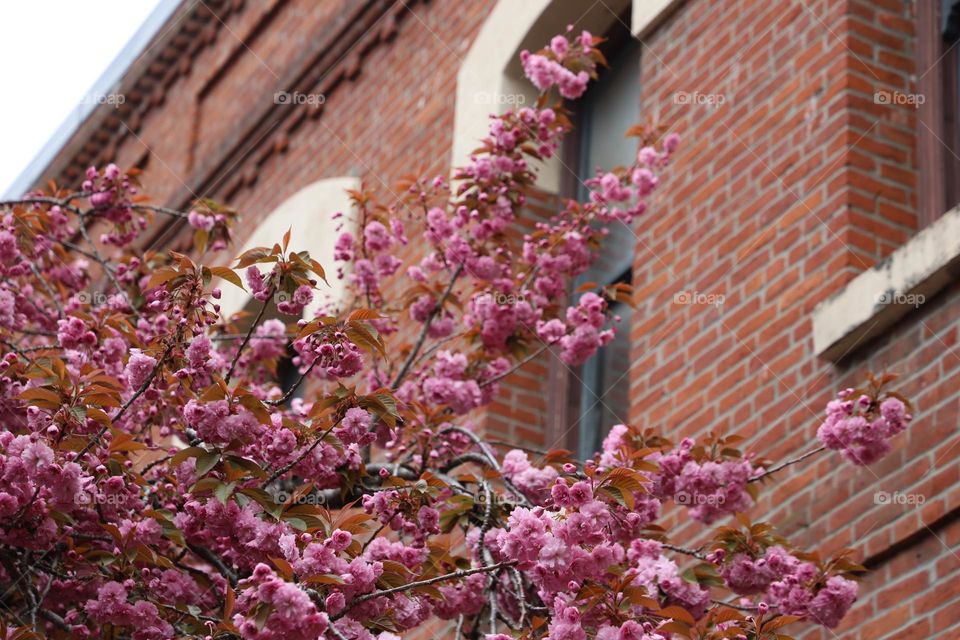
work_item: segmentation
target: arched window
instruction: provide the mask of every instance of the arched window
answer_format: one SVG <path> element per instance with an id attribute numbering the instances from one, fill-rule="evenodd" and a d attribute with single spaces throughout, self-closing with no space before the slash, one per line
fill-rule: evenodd
<path id="1" fill-rule="evenodd" d="M 331 275 L 335 270 L 333 260 L 337 222 L 332 215 L 338 212 L 349 213 L 352 205 L 346 190 L 358 190 L 360 186 L 359 178 L 345 176 L 318 180 L 301 189 L 278 206 L 256 226 L 236 252 L 237 256 L 251 248 L 259 246 L 271 247 L 281 240 L 287 229 L 291 230 L 290 250 L 307 250 Z M 227 317 L 243 309 L 250 299 L 249 293 L 229 285 L 223 287 L 223 295 L 220 302 L 222 316 Z M 313 303 L 304 310 L 305 315 L 311 314 L 323 300 L 336 302 L 342 299 L 345 293 L 345 283 L 329 276 L 330 288 L 321 285 Z M 242 227 L 237 229 L 238 236 L 243 233 Z"/>
<path id="2" fill-rule="evenodd" d="M 280 241 L 287 230 L 291 231 L 290 249 L 296 251 L 305 250 L 326 269 L 331 287 L 321 283 L 315 293 L 314 301 L 303 310 L 304 317 L 312 318 L 320 305 L 325 302 L 335 307 L 342 301 L 346 291 L 344 282 L 332 277 L 336 270 L 333 260 L 337 224 L 343 221 L 332 218 L 337 211 L 349 214 L 352 204 L 347 193 L 348 189 L 357 190 L 361 187 L 359 179 L 352 177 L 336 177 L 317 181 L 303 188 L 282 203 L 260 222 L 236 253 L 237 256 L 254 247 L 263 246 L 269 247 Z M 221 317 L 227 319 L 242 311 L 247 313 L 234 324 L 235 333 L 244 335 L 263 304 L 254 299 L 246 292 L 225 282 L 222 286 L 223 293 L 220 301 Z M 287 356 L 279 360 L 275 374 L 276 381 L 284 393 L 297 382 L 299 375 L 292 363 L 293 349 L 288 345 Z M 262 320 L 279 320 L 290 326 L 299 318 L 279 313 L 274 301 L 269 301 Z M 297 394 L 304 392 L 301 385 Z"/>

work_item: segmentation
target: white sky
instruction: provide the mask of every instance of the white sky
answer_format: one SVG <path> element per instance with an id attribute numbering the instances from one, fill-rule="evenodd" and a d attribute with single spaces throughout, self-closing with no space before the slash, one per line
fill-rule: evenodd
<path id="1" fill-rule="evenodd" d="M 0 194 L 4 193 L 71 112 L 88 93 L 94 83 L 158 4 L 177 0 L 22 0 L 0 2 Z"/>

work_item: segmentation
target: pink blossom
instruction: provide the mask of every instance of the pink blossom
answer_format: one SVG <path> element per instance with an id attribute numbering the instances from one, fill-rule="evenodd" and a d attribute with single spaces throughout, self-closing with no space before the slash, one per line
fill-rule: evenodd
<path id="1" fill-rule="evenodd" d="M 390 246 L 392 242 L 392 238 L 387 229 L 383 224 L 377 221 L 370 221 L 364 229 L 364 240 L 367 251 L 376 252 L 384 250 Z"/>
<path id="2" fill-rule="evenodd" d="M 188 215 L 188 223 L 192 228 L 208 231 L 212 230 L 216 223 L 215 218 L 207 215 L 201 214 L 195 210 L 191 210 Z"/>
<path id="3" fill-rule="evenodd" d="M 157 359 L 142 353 L 139 349 L 133 349 L 125 369 L 126 376 L 129 384 L 132 389 L 137 390 L 141 388 L 153 371 L 157 364 Z"/>
<path id="4" fill-rule="evenodd" d="M 826 419 L 818 429 L 817 438 L 828 448 L 840 451 L 842 456 L 855 464 L 868 465 L 882 458 L 891 448 L 889 439 L 907 428 L 912 418 L 906 411 L 905 406 L 900 400 L 894 397 L 887 397 L 880 404 L 878 409 L 874 409 L 872 403 L 866 406 L 849 400 L 847 392 L 841 392 L 836 399 L 829 402 L 826 408 Z"/>

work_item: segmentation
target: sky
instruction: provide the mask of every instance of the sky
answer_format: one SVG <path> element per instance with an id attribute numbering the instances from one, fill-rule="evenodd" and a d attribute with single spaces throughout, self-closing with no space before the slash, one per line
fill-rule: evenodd
<path id="1" fill-rule="evenodd" d="M 0 194 L 4 194 L 10 185 L 75 108 L 88 97 L 92 86 L 159 3 L 177 3 L 177 0 L 29 0 L 0 2 L 0 107 Z"/>

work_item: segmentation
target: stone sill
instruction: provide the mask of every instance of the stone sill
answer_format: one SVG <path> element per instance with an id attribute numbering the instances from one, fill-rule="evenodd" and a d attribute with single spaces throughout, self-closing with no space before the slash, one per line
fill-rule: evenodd
<path id="1" fill-rule="evenodd" d="M 917 234 L 891 255 L 871 269 L 860 274 L 840 291 L 817 306 L 813 313 L 813 334 L 816 353 L 821 357 L 834 362 L 838 362 L 872 339 L 882 334 L 892 325 L 930 299 L 939 291 L 960 277 L 960 206 L 945 214 L 934 223 Z"/>

